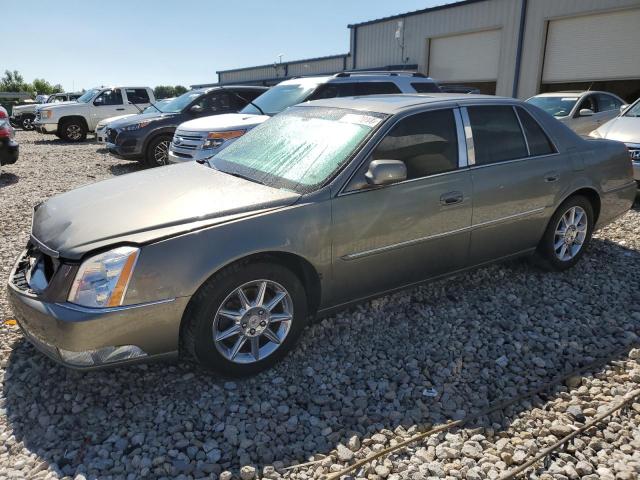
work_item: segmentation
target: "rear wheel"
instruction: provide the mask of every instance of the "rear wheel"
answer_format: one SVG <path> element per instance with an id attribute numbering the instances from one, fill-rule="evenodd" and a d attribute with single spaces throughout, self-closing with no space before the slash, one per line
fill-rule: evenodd
<path id="1" fill-rule="evenodd" d="M 59 131 L 60 137 L 64 140 L 71 142 L 78 142 L 86 140 L 87 134 L 87 130 L 85 126 L 81 121 L 77 120 L 66 120 L 61 126 Z"/>
<path id="2" fill-rule="evenodd" d="M 163 135 L 152 140 L 147 147 L 145 158 L 145 162 L 148 166 L 153 167 L 166 165 L 168 162 L 168 156 L 169 148 L 172 138 L 171 136 Z"/>
<path id="3" fill-rule="evenodd" d="M 273 365 L 287 354 L 294 346 L 304 327 L 307 312 L 305 291 L 298 277 L 288 269 L 277 264 L 263 263 L 251 263 L 232 266 L 215 275 L 196 293 L 188 311 L 183 336 L 183 346 L 201 364 L 225 376 L 244 376 L 257 373 Z"/>
<path id="4" fill-rule="evenodd" d="M 545 268 L 558 271 L 564 270 L 573 266 L 579 261 L 590 241 L 594 225 L 593 207 L 588 199 L 582 196 L 576 195 L 565 200 L 556 211 L 552 217 L 537 250 L 538 257 Z"/>

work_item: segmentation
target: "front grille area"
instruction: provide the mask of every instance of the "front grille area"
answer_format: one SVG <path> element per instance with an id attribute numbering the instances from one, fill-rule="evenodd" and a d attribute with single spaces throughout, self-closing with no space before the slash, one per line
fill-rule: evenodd
<path id="1" fill-rule="evenodd" d="M 12 284 L 20 291 L 31 293 L 38 293 L 46 289 L 60 265 L 59 260 L 43 253 L 35 246 L 30 243 L 25 251 L 17 263 L 11 279 Z"/>
<path id="2" fill-rule="evenodd" d="M 106 131 L 106 140 L 107 142 L 115 144 L 118 133 L 115 129 L 109 128 Z"/>
<path id="3" fill-rule="evenodd" d="M 194 132 L 176 130 L 173 138 L 172 145 L 174 150 L 191 151 L 195 150 L 202 146 L 207 135 Z"/>
<path id="4" fill-rule="evenodd" d="M 640 149 L 629 149 L 629 152 L 632 160 L 636 162 L 640 162 Z"/>

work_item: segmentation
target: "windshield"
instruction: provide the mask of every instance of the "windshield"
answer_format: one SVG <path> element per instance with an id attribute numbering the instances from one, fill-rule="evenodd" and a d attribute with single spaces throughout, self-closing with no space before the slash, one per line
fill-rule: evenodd
<path id="1" fill-rule="evenodd" d="M 87 103 L 101 90 L 98 89 L 92 89 L 86 92 L 77 99 L 78 102 Z"/>
<path id="2" fill-rule="evenodd" d="M 628 108 L 624 114 L 625 117 L 640 117 L 640 100 L 639 98 L 632 106 Z"/>
<path id="3" fill-rule="evenodd" d="M 297 84 L 283 84 L 277 85 L 252 101 L 267 115 L 275 115 L 281 112 L 287 108 L 302 102 L 317 88 L 318 84 L 305 82 Z M 243 114 L 250 114 L 263 115 L 253 104 L 248 104 L 239 112 Z"/>
<path id="4" fill-rule="evenodd" d="M 569 115 L 571 111 L 578 99 L 578 97 L 565 97 L 538 96 L 527 99 L 527 102 L 540 108 L 555 117 L 563 117 Z"/>
<path id="5" fill-rule="evenodd" d="M 321 185 L 346 163 L 355 150 L 387 116 L 380 114 L 333 108 L 299 107 L 287 111 L 265 122 L 241 137 L 210 160 L 210 165 L 219 170 L 236 175 L 276 188 L 280 188 L 302 193 L 312 191 Z"/>
<path id="6" fill-rule="evenodd" d="M 170 99 L 165 99 L 157 101 L 156 103 L 145 108 L 142 113 L 158 113 L 158 110 L 163 111 L 163 106 L 174 100 L 176 98 L 168 98 Z"/>
<path id="7" fill-rule="evenodd" d="M 181 112 L 185 108 L 192 102 L 198 98 L 203 95 L 203 91 L 189 91 L 163 105 L 157 105 L 159 109 L 163 112 L 168 113 L 177 113 Z"/>

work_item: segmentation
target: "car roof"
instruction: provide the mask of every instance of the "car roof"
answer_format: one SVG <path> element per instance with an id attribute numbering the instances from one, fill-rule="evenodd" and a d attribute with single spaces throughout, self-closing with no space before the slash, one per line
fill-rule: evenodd
<path id="1" fill-rule="evenodd" d="M 548 92 L 539 94 L 534 97 L 567 97 L 572 96 L 579 97 L 586 94 L 590 94 L 595 93 L 601 94 L 615 95 L 610 92 L 601 91 L 593 90 L 566 90 L 568 91 Z"/>
<path id="2" fill-rule="evenodd" d="M 307 102 L 297 106 L 329 107 L 367 111 L 388 114 L 392 115 L 412 107 L 448 102 L 461 102 L 470 100 L 481 103 L 503 103 L 506 101 L 510 103 L 517 103 L 518 101 L 512 98 L 475 94 L 441 93 L 431 93 L 427 94 L 395 94 L 360 96 L 335 98 L 318 100 Z"/>
<path id="3" fill-rule="evenodd" d="M 360 72 L 344 72 L 340 74 L 332 75 L 325 75 L 298 77 L 282 81 L 277 85 L 294 85 L 336 83 L 361 83 L 382 81 L 393 82 L 399 79 L 408 79 L 412 82 L 417 83 L 437 83 L 432 78 L 419 75 L 414 75 L 414 72 L 368 72 L 364 71 Z"/>

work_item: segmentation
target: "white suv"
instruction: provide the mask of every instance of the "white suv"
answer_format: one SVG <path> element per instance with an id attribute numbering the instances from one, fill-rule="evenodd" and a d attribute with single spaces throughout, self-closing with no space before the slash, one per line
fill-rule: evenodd
<path id="1" fill-rule="evenodd" d="M 440 88 L 434 80 L 419 73 L 411 72 L 366 72 L 343 72 L 330 76 L 304 77 L 283 81 L 255 99 L 238 113 L 204 117 L 183 123 L 178 126 L 169 149 L 169 163 L 179 163 L 196 160 L 201 161 L 214 155 L 251 129 L 289 107 L 307 101 L 338 97 L 371 95 L 375 94 L 426 93 L 440 92 Z"/>
<path id="2" fill-rule="evenodd" d="M 100 121 L 106 118 L 130 113 L 134 114 L 145 108 L 155 101 L 153 90 L 148 87 L 99 87 L 87 91 L 74 102 L 48 106 L 43 106 L 37 110 L 34 126 L 37 132 L 48 134 L 55 134 L 62 139 L 75 142 L 85 140 L 88 132 L 93 132 Z"/>

